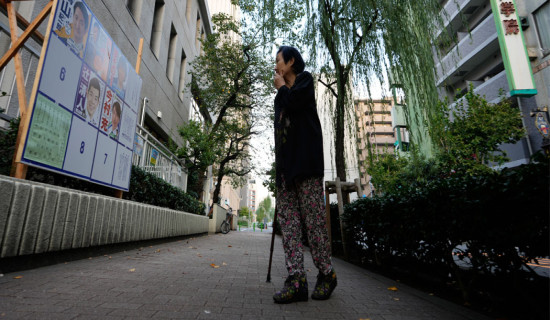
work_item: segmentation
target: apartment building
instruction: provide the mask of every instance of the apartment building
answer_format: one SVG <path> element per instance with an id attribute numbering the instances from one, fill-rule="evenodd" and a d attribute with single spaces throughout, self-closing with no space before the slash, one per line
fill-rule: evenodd
<path id="1" fill-rule="evenodd" d="M 548 114 L 550 83 L 550 11 L 550 2 L 546 0 L 518 0 L 514 1 L 476 0 L 443 0 L 442 5 L 446 22 L 444 28 L 458 39 L 458 43 L 450 47 L 437 46 L 442 59 L 436 59 L 437 65 L 436 82 L 442 99 L 446 97 L 452 102 L 456 102 L 456 93 L 463 94 L 472 86 L 475 92 L 485 97 L 487 101 L 495 103 L 503 98 L 499 94 L 500 90 L 522 112 L 524 125 L 527 130 L 527 137 L 515 144 L 507 144 L 502 146 L 511 160 L 503 166 L 515 166 L 528 162 L 531 155 L 543 147 L 544 129 L 537 120 L 542 114 L 548 122 Z M 549 130 L 546 126 L 546 138 Z"/>
<path id="2" fill-rule="evenodd" d="M 369 148 L 375 158 L 378 154 L 394 153 L 396 146 L 396 133 L 392 124 L 392 117 L 393 101 L 390 97 L 386 99 L 371 100 L 365 99 L 354 99 L 357 121 L 357 139 L 358 163 L 362 188 L 364 194 L 368 197 L 372 195 L 374 191 L 370 180 L 371 178 L 367 170 L 367 162 L 369 158 Z M 401 139 L 401 144 L 409 142 L 402 139 Z M 399 134 L 399 127 L 397 131 Z"/>

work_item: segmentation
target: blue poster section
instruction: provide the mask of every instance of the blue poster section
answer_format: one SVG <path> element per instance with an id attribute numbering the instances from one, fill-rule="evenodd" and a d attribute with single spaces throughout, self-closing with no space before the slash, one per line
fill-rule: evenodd
<path id="1" fill-rule="evenodd" d="M 49 38 L 40 76 L 37 91 L 32 93 L 34 100 L 33 111 L 22 157 L 23 163 L 127 191 L 129 186 L 132 156 L 142 80 L 84 1 L 78 0 L 59 0 L 57 5 Z"/>

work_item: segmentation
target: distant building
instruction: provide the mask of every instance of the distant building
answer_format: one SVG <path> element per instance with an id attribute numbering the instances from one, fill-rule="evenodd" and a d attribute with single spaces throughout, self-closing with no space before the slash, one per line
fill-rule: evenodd
<path id="1" fill-rule="evenodd" d="M 357 138 L 358 160 L 361 184 L 364 196 L 372 196 L 373 190 L 370 180 L 371 178 L 367 170 L 367 162 L 369 158 L 369 147 L 374 158 L 379 154 L 394 153 L 396 139 L 396 135 L 392 126 L 392 118 L 391 113 L 393 106 L 393 100 L 389 98 L 380 100 L 354 99 L 357 119 Z"/>

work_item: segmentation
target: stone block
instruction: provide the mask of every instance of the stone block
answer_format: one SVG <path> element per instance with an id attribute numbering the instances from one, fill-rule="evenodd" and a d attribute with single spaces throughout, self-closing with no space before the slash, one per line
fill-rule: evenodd
<path id="1" fill-rule="evenodd" d="M 98 196 L 90 196 L 87 209 L 86 210 L 87 214 L 86 215 L 86 219 L 82 238 L 81 247 L 88 247 L 91 245 L 94 232 L 94 223 L 98 202 Z"/>
<path id="2" fill-rule="evenodd" d="M 57 203 L 54 217 L 53 221 L 52 232 L 49 246 L 48 251 L 58 251 L 61 249 L 61 245 L 63 238 L 64 227 L 68 208 L 69 207 L 70 193 L 64 190 L 60 190 L 60 192 Z"/>
<path id="3" fill-rule="evenodd" d="M 74 227 L 74 232 L 72 241 L 71 248 L 78 248 L 82 247 L 82 243 L 85 236 L 85 230 L 87 221 L 89 205 L 91 196 L 83 193 L 80 197 L 80 200 L 76 214 L 76 219 Z"/>
<path id="4" fill-rule="evenodd" d="M 54 221 L 58 198 L 59 196 L 59 190 L 50 188 L 46 188 L 45 195 L 44 204 L 41 217 L 40 225 L 37 232 L 38 232 L 34 253 L 42 253 L 48 251 L 52 236 L 53 221 Z"/>
<path id="5" fill-rule="evenodd" d="M 21 235 L 26 217 L 31 189 L 31 185 L 17 182 L 15 184 L 13 201 L 10 208 L 5 230 L 4 239 L 2 245 L 0 257 L 8 257 L 17 255 L 21 241 Z"/>
<path id="6" fill-rule="evenodd" d="M 98 199 L 96 212 L 94 222 L 94 226 L 92 238 L 91 246 L 95 246 L 100 245 L 100 238 L 101 238 L 103 222 L 105 214 L 104 212 L 106 204 L 106 198 L 100 197 Z"/>
<path id="7" fill-rule="evenodd" d="M 29 204 L 27 212 L 25 224 L 21 236 L 21 243 L 18 255 L 26 255 L 34 253 L 37 236 L 43 210 L 45 195 L 45 188 L 41 186 L 32 186 Z"/>
<path id="8" fill-rule="evenodd" d="M 6 226 L 13 196 L 15 186 L 14 181 L 6 179 L 0 179 L 0 194 L 2 195 L 0 198 L 0 226 Z M 5 231 L 5 228 L 0 228 L 0 248 L 2 248 L 4 235 Z"/>
<path id="9" fill-rule="evenodd" d="M 65 219 L 63 234 L 61 245 L 61 249 L 64 250 L 70 249 L 72 246 L 73 238 L 75 233 L 75 229 L 78 212 L 81 195 L 80 193 L 71 192 L 69 198 L 69 203 L 66 214 Z"/>

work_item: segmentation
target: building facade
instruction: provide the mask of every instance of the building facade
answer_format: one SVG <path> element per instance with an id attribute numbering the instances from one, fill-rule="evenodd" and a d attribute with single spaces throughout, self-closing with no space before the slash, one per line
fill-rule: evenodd
<path id="1" fill-rule="evenodd" d="M 357 121 L 357 139 L 358 161 L 361 185 L 363 190 L 363 194 L 368 197 L 372 196 L 374 192 L 367 169 L 367 165 L 370 151 L 375 158 L 378 154 L 394 153 L 396 140 L 396 133 L 392 124 L 392 118 L 393 100 L 390 98 L 386 99 L 373 100 L 363 99 L 354 99 Z"/>
<path id="2" fill-rule="evenodd" d="M 441 58 L 437 60 L 436 82 L 442 99 L 447 97 L 451 103 L 457 101 L 457 92 L 462 95 L 473 87 L 474 92 L 485 97 L 488 102 L 497 103 L 503 98 L 510 99 L 513 106 L 519 109 L 523 117 L 523 123 L 528 135 L 516 144 L 502 144 L 502 149 L 507 152 L 510 161 L 503 165 L 508 167 L 527 163 L 534 152 L 541 149 L 543 142 L 543 136 L 536 122 L 536 115 L 541 113 L 548 117 L 550 81 L 550 3 L 546 0 L 495 1 L 492 6 L 491 0 L 443 0 L 442 4 L 446 23 L 444 27 L 457 38 L 457 44 L 447 47 L 438 47 Z M 524 50 L 526 54 L 524 66 L 517 67 L 513 57 L 514 49 Z M 523 83 L 517 83 L 520 72 L 532 73 L 532 79 L 528 77 L 524 78 Z M 517 48 L 512 48 L 507 44 L 513 36 L 520 40 Z M 514 22 L 501 32 L 499 25 L 503 19 Z M 535 89 L 520 90 L 516 87 L 528 87 L 533 80 Z M 500 91 L 504 92 L 504 97 L 500 95 Z"/>

